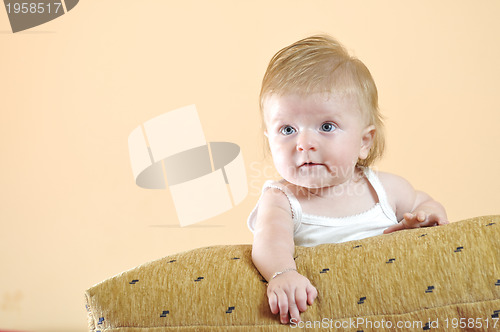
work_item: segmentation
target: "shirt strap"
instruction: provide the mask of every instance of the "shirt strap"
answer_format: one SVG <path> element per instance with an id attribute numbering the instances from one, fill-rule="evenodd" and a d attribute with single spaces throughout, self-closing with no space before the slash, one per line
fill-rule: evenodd
<path id="1" fill-rule="evenodd" d="M 297 227 L 302 217 L 302 210 L 300 204 L 298 200 L 291 190 L 283 184 L 284 180 L 278 181 L 273 181 L 269 180 L 264 183 L 262 190 L 261 195 L 258 202 L 255 207 L 250 214 L 247 221 L 248 226 L 253 233 L 254 231 L 255 223 L 259 204 L 265 191 L 270 188 L 274 188 L 279 190 L 283 192 L 287 198 L 289 202 L 292 216 L 292 220 L 294 224 L 294 227 Z"/>
<path id="2" fill-rule="evenodd" d="M 387 195 L 385 190 L 379 178 L 374 171 L 370 167 L 364 168 L 364 172 L 368 180 L 374 189 L 378 197 L 379 203 L 384 213 L 388 218 L 397 222 L 397 218 L 394 211 L 390 205 L 388 201 Z"/>

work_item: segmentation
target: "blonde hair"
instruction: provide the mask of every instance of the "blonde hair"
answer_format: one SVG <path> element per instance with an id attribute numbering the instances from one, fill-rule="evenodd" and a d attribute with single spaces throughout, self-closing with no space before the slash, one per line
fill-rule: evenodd
<path id="1" fill-rule="evenodd" d="M 300 40 L 284 48 L 274 55 L 269 64 L 263 79 L 260 97 L 260 106 L 263 128 L 265 128 L 263 109 L 266 98 L 272 95 L 281 95 L 292 93 L 307 95 L 320 92 L 333 93 L 337 95 L 351 95 L 357 97 L 362 114 L 370 125 L 374 125 L 376 129 L 372 146 L 366 159 L 358 161 L 357 166 L 370 166 L 378 158 L 382 156 L 385 144 L 383 121 L 378 105 L 378 95 L 375 83 L 367 67 L 358 59 L 350 55 L 344 47 L 335 39 L 326 35 L 317 35 Z"/>

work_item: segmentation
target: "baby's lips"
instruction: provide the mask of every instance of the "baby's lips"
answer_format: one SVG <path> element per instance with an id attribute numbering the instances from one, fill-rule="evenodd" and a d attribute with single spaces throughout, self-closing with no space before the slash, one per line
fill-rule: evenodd
<path id="1" fill-rule="evenodd" d="M 324 164 L 320 163 L 309 162 L 305 162 L 303 163 L 298 167 L 309 166 L 324 166 Z"/>

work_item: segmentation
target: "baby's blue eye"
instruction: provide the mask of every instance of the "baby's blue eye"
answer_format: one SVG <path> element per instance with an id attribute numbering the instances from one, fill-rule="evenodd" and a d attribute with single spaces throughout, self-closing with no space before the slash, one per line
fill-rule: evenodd
<path id="1" fill-rule="evenodd" d="M 294 133 L 295 131 L 295 130 L 292 126 L 286 125 L 288 126 L 285 126 L 280 129 L 280 133 L 284 135 L 290 135 Z"/>
<path id="2" fill-rule="evenodd" d="M 326 132 L 330 132 L 334 131 L 337 127 L 332 123 L 328 122 L 322 123 L 321 130 Z"/>

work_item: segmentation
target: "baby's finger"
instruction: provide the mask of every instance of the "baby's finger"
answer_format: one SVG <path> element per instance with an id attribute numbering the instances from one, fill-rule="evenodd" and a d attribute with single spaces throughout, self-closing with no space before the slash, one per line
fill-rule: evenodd
<path id="1" fill-rule="evenodd" d="M 309 305 L 312 305 L 317 297 L 318 295 L 317 289 L 313 286 L 312 285 L 308 285 L 306 288 L 307 296 L 307 301 Z"/>
<path id="2" fill-rule="evenodd" d="M 419 218 L 422 218 L 422 216 L 419 211 L 416 213 L 405 213 L 402 222 L 404 225 L 406 229 L 421 227 Z M 424 221 L 425 219 L 425 213 L 424 215 Z"/>
<path id="3" fill-rule="evenodd" d="M 409 213 L 404 213 L 403 217 L 404 217 L 405 220 L 411 220 L 415 219 L 415 215 L 412 213 L 411 213 L 407 212 Z"/>
<path id="4" fill-rule="evenodd" d="M 270 309 L 273 314 L 277 314 L 279 312 L 279 308 L 277 304 L 277 296 L 275 292 L 268 292 L 268 301 Z"/>
<path id="5" fill-rule="evenodd" d="M 438 225 L 444 225 L 449 224 L 449 221 L 446 219 L 441 219 L 441 218 L 437 221 Z"/>
<path id="6" fill-rule="evenodd" d="M 416 214 L 416 219 L 418 222 L 422 222 L 426 221 L 427 215 L 426 217 L 426 213 L 423 211 L 418 211 Z"/>
<path id="7" fill-rule="evenodd" d="M 427 216 L 427 220 L 429 224 L 436 224 L 438 223 L 440 219 L 438 215 L 433 213 L 432 213 Z"/>
<path id="8" fill-rule="evenodd" d="M 418 222 L 417 215 L 418 214 L 410 213 L 406 213 L 403 215 L 403 219 L 402 222 L 405 222 L 407 226 L 410 226 Z"/>
<path id="9" fill-rule="evenodd" d="M 290 314 L 290 319 L 294 322 L 299 322 L 300 320 L 300 314 L 299 310 L 297 306 L 295 297 L 292 294 L 289 298 L 289 304 L 288 310 Z"/>
<path id="10" fill-rule="evenodd" d="M 288 315 L 289 307 L 289 301 L 287 295 L 284 291 L 280 289 L 277 293 L 278 299 L 278 304 L 280 316 L 280 320 L 282 324 L 287 324 L 289 320 L 289 313 Z"/>
<path id="11" fill-rule="evenodd" d="M 433 225 L 445 225 L 449 223 L 448 220 L 437 214 L 433 213 L 428 216 L 428 221 Z"/>
<path id="12" fill-rule="evenodd" d="M 307 294 L 306 289 L 301 287 L 297 287 L 295 291 L 295 302 L 297 307 L 300 312 L 303 312 L 307 310 Z"/>
<path id="13" fill-rule="evenodd" d="M 404 229 L 405 229 L 405 227 L 403 223 L 401 222 L 398 223 L 389 227 L 382 232 L 385 234 L 387 234 Z"/>

